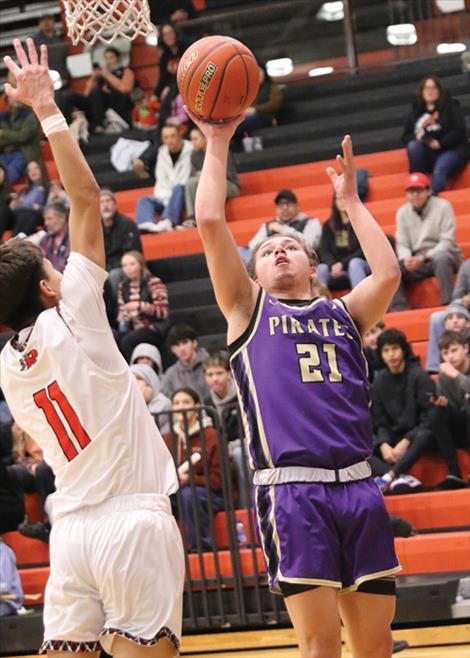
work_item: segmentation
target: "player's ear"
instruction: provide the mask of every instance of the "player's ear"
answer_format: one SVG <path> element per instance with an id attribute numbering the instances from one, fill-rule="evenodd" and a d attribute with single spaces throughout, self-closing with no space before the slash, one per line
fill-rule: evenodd
<path id="1" fill-rule="evenodd" d="M 39 291 L 41 295 L 47 297 L 45 298 L 51 299 L 57 296 L 57 294 L 50 286 L 47 280 L 45 279 L 41 279 L 39 283 Z"/>

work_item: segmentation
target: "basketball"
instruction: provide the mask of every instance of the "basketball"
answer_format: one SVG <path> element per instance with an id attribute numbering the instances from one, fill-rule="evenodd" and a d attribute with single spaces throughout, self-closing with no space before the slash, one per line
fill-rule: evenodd
<path id="1" fill-rule="evenodd" d="M 235 39 L 224 36 L 210 36 L 199 40 L 190 46 L 183 55 L 178 66 L 177 77 L 178 88 L 188 108 L 201 118 L 210 122 L 221 122 L 230 120 L 240 114 L 253 103 L 258 91 L 259 83 L 259 70 L 255 57 L 245 45 Z"/>

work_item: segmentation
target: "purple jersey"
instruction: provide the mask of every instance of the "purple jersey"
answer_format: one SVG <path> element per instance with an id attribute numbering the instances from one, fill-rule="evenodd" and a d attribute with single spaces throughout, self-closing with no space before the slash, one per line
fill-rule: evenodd
<path id="1" fill-rule="evenodd" d="M 370 395 L 366 361 L 362 349 L 362 342 L 356 326 L 342 301 L 317 298 L 309 302 L 284 302 L 261 291 L 252 320 L 243 335 L 231 345 L 231 365 L 237 387 L 252 468 L 259 469 L 283 466 L 305 466 L 339 469 L 363 460 L 369 456 L 372 448 L 372 427 L 370 409 Z"/>

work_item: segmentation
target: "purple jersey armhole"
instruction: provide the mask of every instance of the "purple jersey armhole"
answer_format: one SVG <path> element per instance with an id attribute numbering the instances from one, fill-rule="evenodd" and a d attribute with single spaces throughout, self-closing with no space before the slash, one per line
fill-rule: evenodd
<path id="1" fill-rule="evenodd" d="M 241 335 L 227 346 L 227 350 L 231 357 L 247 339 L 250 335 L 254 326 L 258 313 L 259 308 L 261 301 L 263 289 L 260 286 L 252 316 L 247 327 Z"/>

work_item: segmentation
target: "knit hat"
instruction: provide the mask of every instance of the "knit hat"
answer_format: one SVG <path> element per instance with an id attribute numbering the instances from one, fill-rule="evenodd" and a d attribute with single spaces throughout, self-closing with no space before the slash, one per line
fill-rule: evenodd
<path id="1" fill-rule="evenodd" d="M 464 317 L 468 321 L 470 321 L 470 312 L 467 307 L 462 304 L 454 302 L 447 307 L 444 317 L 444 322 L 450 314 L 458 314 Z"/>

